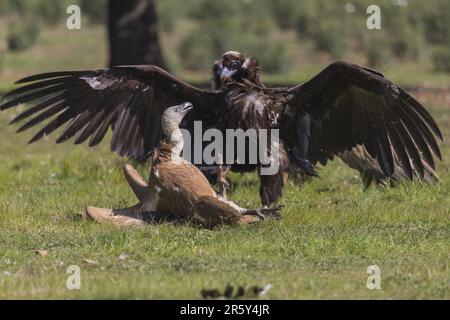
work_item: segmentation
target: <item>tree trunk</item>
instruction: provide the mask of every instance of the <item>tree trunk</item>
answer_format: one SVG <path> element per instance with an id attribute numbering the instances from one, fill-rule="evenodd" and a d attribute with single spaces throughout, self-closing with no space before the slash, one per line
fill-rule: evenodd
<path id="1" fill-rule="evenodd" d="M 164 68 L 165 66 L 161 51 L 157 29 L 157 19 L 154 0 L 109 0 L 108 7 L 108 23 L 110 54 L 110 66 L 123 65 L 153 64 Z"/>

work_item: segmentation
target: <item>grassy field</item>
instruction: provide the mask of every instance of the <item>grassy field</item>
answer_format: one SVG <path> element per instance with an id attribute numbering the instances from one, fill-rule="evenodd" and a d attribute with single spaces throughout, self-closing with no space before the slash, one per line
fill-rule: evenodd
<path id="1" fill-rule="evenodd" d="M 449 146 L 445 141 L 442 145 L 444 160 L 439 166 L 441 182 L 431 186 L 417 183 L 406 183 L 394 189 L 370 189 L 364 193 L 359 177 L 336 161 L 320 171 L 322 177 L 302 187 L 291 185 L 285 189 L 283 219 L 244 227 L 203 230 L 191 225 L 153 225 L 143 229 L 127 229 L 94 223 L 83 215 L 86 204 L 116 208 L 135 202 L 120 171 L 124 161 L 109 152 L 106 144 L 91 151 L 84 147 L 73 148 L 71 144 L 55 146 L 51 137 L 43 142 L 29 146 L 25 142 L 32 134 L 16 135 L 6 124 L 13 112 L 7 112 L 0 117 L 0 247 L 0 299 L 11 298 L 201 298 L 200 291 L 206 288 L 224 288 L 229 283 L 233 285 L 274 285 L 266 297 L 276 298 L 449 298 L 450 200 Z M 259 207 L 256 176 L 234 176 L 231 198 L 244 206 Z M 374 263 L 381 268 L 382 290 L 367 290 L 366 285 L 366 268 Z M 81 290 L 66 289 L 66 267 L 77 264 L 81 269 Z M 432 110 L 448 138 L 450 120 L 447 106 L 434 106 Z M 48 250 L 47 257 L 35 254 L 37 249 Z M 86 258 L 97 263 L 85 263 Z"/>
<path id="2" fill-rule="evenodd" d="M 444 161 L 437 165 L 442 181 L 433 185 L 406 183 L 396 188 L 362 190 L 362 184 L 356 173 L 337 161 L 320 170 L 321 177 L 304 186 L 288 185 L 281 202 L 285 207 L 282 220 L 265 222 L 257 225 L 206 230 L 190 225 L 153 225 L 140 229 L 119 228 L 95 223 L 84 217 L 85 205 L 117 207 L 133 204 L 134 199 L 122 175 L 121 169 L 125 161 L 110 153 L 106 143 L 94 149 L 67 144 L 55 145 L 53 136 L 35 145 L 26 145 L 33 132 L 18 135 L 6 124 L 18 110 L 0 113 L 0 299 L 59 298 L 201 298 L 200 290 L 215 288 L 223 290 L 227 284 L 248 286 L 273 284 L 265 298 L 283 299 L 290 298 L 385 298 L 450 299 L 450 146 L 447 140 L 441 144 Z M 7 56 L 4 60 L 3 85 L 10 86 L 10 80 L 29 73 L 63 67 L 92 67 L 103 60 L 103 52 L 97 52 L 82 62 L 64 55 L 54 61 L 35 48 L 35 58 L 43 64 L 27 64 L 26 56 Z M 255 175 L 232 175 L 233 186 L 230 197 L 244 207 L 259 207 L 257 179 Z M 430 102 L 428 106 L 438 121 L 446 138 L 450 135 L 450 104 Z M 367 267 L 375 264 L 381 268 L 381 290 L 366 289 Z M 66 289 L 67 269 L 72 264 L 81 268 L 81 290 Z M 49 46 L 55 50 L 61 45 L 48 34 Z M 49 255 L 41 256 L 34 250 L 46 250 Z M 76 43 L 65 50 L 77 50 Z M 141 172 L 148 173 L 148 168 L 140 168 Z"/>

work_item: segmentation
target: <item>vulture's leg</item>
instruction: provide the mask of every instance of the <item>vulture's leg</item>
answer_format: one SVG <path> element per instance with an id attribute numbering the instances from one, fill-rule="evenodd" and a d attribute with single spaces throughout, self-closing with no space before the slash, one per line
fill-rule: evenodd
<path id="1" fill-rule="evenodd" d="M 227 198 L 227 189 L 229 189 L 230 185 L 226 177 L 229 171 L 230 167 L 228 166 L 220 165 L 218 168 L 217 179 L 218 189 L 218 193 L 220 197 L 226 200 Z"/>
<path id="2" fill-rule="evenodd" d="M 282 191 L 284 184 L 283 174 L 280 169 L 275 175 L 264 175 L 260 174 L 260 196 L 262 204 L 266 208 L 270 207 L 272 204 L 279 200 L 282 195 Z"/>
<path id="3" fill-rule="evenodd" d="M 256 216 L 263 220 L 275 218 L 280 218 L 281 216 L 280 212 L 279 211 L 284 207 L 281 205 L 270 208 L 252 209 L 246 210 L 243 215 L 250 216 Z"/>
<path id="4" fill-rule="evenodd" d="M 296 123 L 296 133 L 297 141 L 294 147 L 290 150 L 289 155 L 290 160 L 292 169 L 297 169 L 297 167 L 307 174 L 311 176 L 318 176 L 317 172 L 312 163 L 308 159 L 307 155 L 308 155 L 310 141 L 311 139 L 310 132 L 311 122 L 311 118 L 309 114 L 304 114 L 303 116 L 299 116 Z"/>
<path id="5" fill-rule="evenodd" d="M 282 191 L 285 183 L 288 177 L 288 169 L 290 164 L 289 157 L 288 153 L 286 152 L 286 148 L 283 142 L 279 142 L 278 155 L 273 155 L 278 157 L 278 169 L 276 173 L 272 175 L 263 174 L 264 172 L 261 167 L 257 170 L 260 178 L 260 196 L 262 204 L 266 208 L 270 207 L 273 203 L 277 202 L 282 195 Z"/>
<path id="6" fill-rule="evenodd" d="M 241 222 L 252 222 L 256 221 L 252 218 L 257 217 L 257 220 L 264 220 L 273 218 L 277 218 L 281 217 L 279 211 L 284 206 L 278 206 L 269 208 L 265 207 L 266 208 L 252 209 L 248 209 L 241 207 L 237 204 L 232 201 L 224 199 L 219 196 L 218 195 L 217 199 L 233 208 L 235 210 L 239 212 L 242 216 Z"/>

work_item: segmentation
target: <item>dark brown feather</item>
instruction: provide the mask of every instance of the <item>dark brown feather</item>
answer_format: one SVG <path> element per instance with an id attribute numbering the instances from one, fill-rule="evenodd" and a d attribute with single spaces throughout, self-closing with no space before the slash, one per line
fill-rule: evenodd
<path id="1" fill-rule="evenodd" d="M 291 106 L 296 107 L 299 113 L 307 111 L 317 121 L 312 121 L 310 152 L 311 160 L 323 162 L 332 155 L 352 148 L 359 144 L 363 144 L 371 156 L 377 159 L 386 176 L 394 174 L 394 156 L 401 160 L 400 166 L 407 172 L 408 176 L 412 176 L 412 170 L 406 160 L 407 156 L 412 161 L 414 168 L 422 178 L 424 171 L 424 159 L 432 168 L 434 164 L 431 151 L 439 157 L 440 153 L 435 137 L 442 137 L 439 129 L 429 113 L 417 101 L 386 79 L 379 73 L 363 67 L 340 61 L 333 63 L 308 82 L 287 90 L 293 95 L 290 101 Z"/>
<path id="2" fill-rule="evenodd" d="M 65 141 L 76 135 L 75 143 L 82 143 L 88 139 L 91 146 L 98 144 L 104 137 L 109 127 L 113 128 L 111 148 L 120 154 L 138 160 L 143 160 L 156 145 L 161 137 L 161 116 L 165 109 L 173 105 L 189 101 L 198 109 L 197 120 L 203 120 L 217 124 L 220 120 L 220 109 L 225 107 L 224 93 L 203 91 L 177 79 L 165 71 L 155 66 L 125 66 L 95 71 L 66 71 L 45 73 L 27 77 L 17 82 L 24 85 L 8 93 L 0 105 L 0 109 L 4 110 L 25 103 L 30 103 L 30 108 L 20 114 L 12 123 L 26 119 L 39 111 L 41 113 L 21 127 L 21 131 L 43 122 L 62 110 L 61 114 L 44 126 L 33 138 L 31 142 L 36 141 L 63 125 L 67 124 L 64 131 L 57 139 L 57 143 Z"/>

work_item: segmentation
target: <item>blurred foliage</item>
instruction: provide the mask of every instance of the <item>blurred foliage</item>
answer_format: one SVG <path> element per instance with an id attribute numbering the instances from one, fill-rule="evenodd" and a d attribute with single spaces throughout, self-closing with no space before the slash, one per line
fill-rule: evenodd
<path id="1" fill-rule="evenodd" d="M 108 0 L 2 0 L 0 3 L 0 15 L 7 15 L 32 16 L 34 20 L 37 20 L 45 25 L 53 25 L 64 20 L 67 16 L 66 10 L 69 5 L 79 5 L 81 9 L 82 13 L 86 14 L 90 21 L 94 23 L 101 23 L 105 22 L 107 14 L 106 5 Z"/>
<path id="2" fill-rule="evenodd" d="M 433 63 L 436 70 L 439 71 L 449 72 L 450 74 L 450 48 L 448 45 L 447 47 L 443 47 L 438 49 L 433 55 Z"/>
<path id="3" fill-rule="evenodd" d="M 95 23 L 105 23 L 107 19 L 107 0 L 78 0 L 78 4 L 80 5 L 81 11 L 82 13 L 86 14 L 89 19 L 90 22 Z"/>
<path id="4" fill-rule="evenodd" d="M 387 40 L 385 35 L 380 32 L 369 32 L 363 39 L 363 45 L 368 65 L 372 67 L 382 67 L 385 62 L 390 61 L 392 54 L 387 50 L 383 50 L 385 44 Z"/>
<path id="5" fill-rule="evenodd" d="M 415 0 L 357 0 L 353 1 L 341 0 L 336 1 L 320 0 L 311 1 L 273 0 L 241 0 L 227 1 L 187 0 L 182 2 L 171 0 L 159 1 L 162 29 L 170 35 L 178 32 L 184 26 L 195 26 L 185 32 L 178 47 L 183 67 L 190 69 L 205 69 L 210 67 L 211 61 L 218 58 L 223 51 L 233 49 L 257 56 L 265 72 L 275 73 L 285 70 L 295 56 L 291 45 L 279 34 L 293 31 L 297 34 L 299 43 L 312 43 L 314 52 L 329 54 L 332 59 L 347 58 L 353 52 L 363 52 L 367 64 L 376 67 L 388 64 L 392 59 L 419 60 L 429 48 L 429 44 L 450 45 L 450 0 L 440 0 L 421 1 Z M 381 9 L 381 30 L 367 30 L 366 25 L 367 15 L 366 10 L 370 4 L 378 4 Z"/>
<path id="6" fill-rule="evenodd" d="M 53 26 L 60 22 L 63 15 L 67 7 L 65 1 L 49 0 L 39 1 L 35 5 L 33 16 L 37 16 L 39 20 L 46 24 Z M 27 0 L 27 3 L 33 3 L 33 1 Z"/>
<path id="7" fill-rule="evenodd" d="M 293 60 L 299 59 L 298 53 L 308 51 L 311 56 L 317 57 L 354 59 L 355 55 L 369 65 L 376 67 L 386 65 L 395 60 L 415 61 L 432 52 L 433 47 L 450 47 L 450 0 L 420 0 L 312 0 L 308 1 L 276 0 L 158 0 L 157 4 L 163 41 L 170 43 L 170 59 L 183 68 L 193 70 L 209 70 L 212 61 L 219 58 L 224 51 L 237 50 L 256 56 L 267 74 L 286 71 Z M 67 16 L 66 9 L 69 4 L 79 4 L 89 23 L 104 24 L 107 17 L 106 0 L 1 0 L 0 5 L 0 16 L 9 21 L 7 35 L 11 49 L 26 49 L 37 39 L 39 29 L 62 23 Z M 380 5 L 381 11 L 381 30 L 370 30 L 366 29 L 367 7 L 372 4 Z M 442 63 L 445 49 L 434 55 L 435 64 Z"/>
<path id="8" fill-rule="evenodd" d="M 105 21 L 106 15 L 106 4 L 107 0 L 98 0 L 94 1 L 88 0 L 47 0 L 43 1 L 37 0 L 7 0 L 0 3 L 0 15 L 6 17 L 8 29 L 6 42 L 9 50 L 14 51 L 26 50 L 32 46 L 38 38 L 40 30 L 44 26 L 52 27 L 59 23 L 63 22 L 67 15 L 66 11 L 68 6 L 73 4 L 80 5 L 82 12 L 88 16 L 89 20 L 96 23 Z"/>
<path id="9" fill-rule="evenodd" d="M 10 26 L 7 38 L 7 43 L 9 51 L 19 51 L 27 49 L 31 47 L 36 41 L 38 37 L 38 23 L 28 17 L 25 21 L 17 22 Z"/>
<path id="10" fill-rule="evenodd" d="M 212 61 L 220 57 L 223 52 L 231 49 L 243 52 L 257 57 L 264 70 L 270 73 L 284 71 L 289 64 L 290 58 L 287 47 L 283 41 L 276 36 L 277 27 L 269 11 L 264 6 L 256 5 L 251 1 L 239 1 L 217 0 L 213 2 L 206 0 L 190 1 L 191 5 L 187 10 L 189 18 L 198 22 L 191 32 L 185 36 L 179 47 L 179 53 L 183 60 L 184 66 L 191 69 L 210 68 Z"/>

